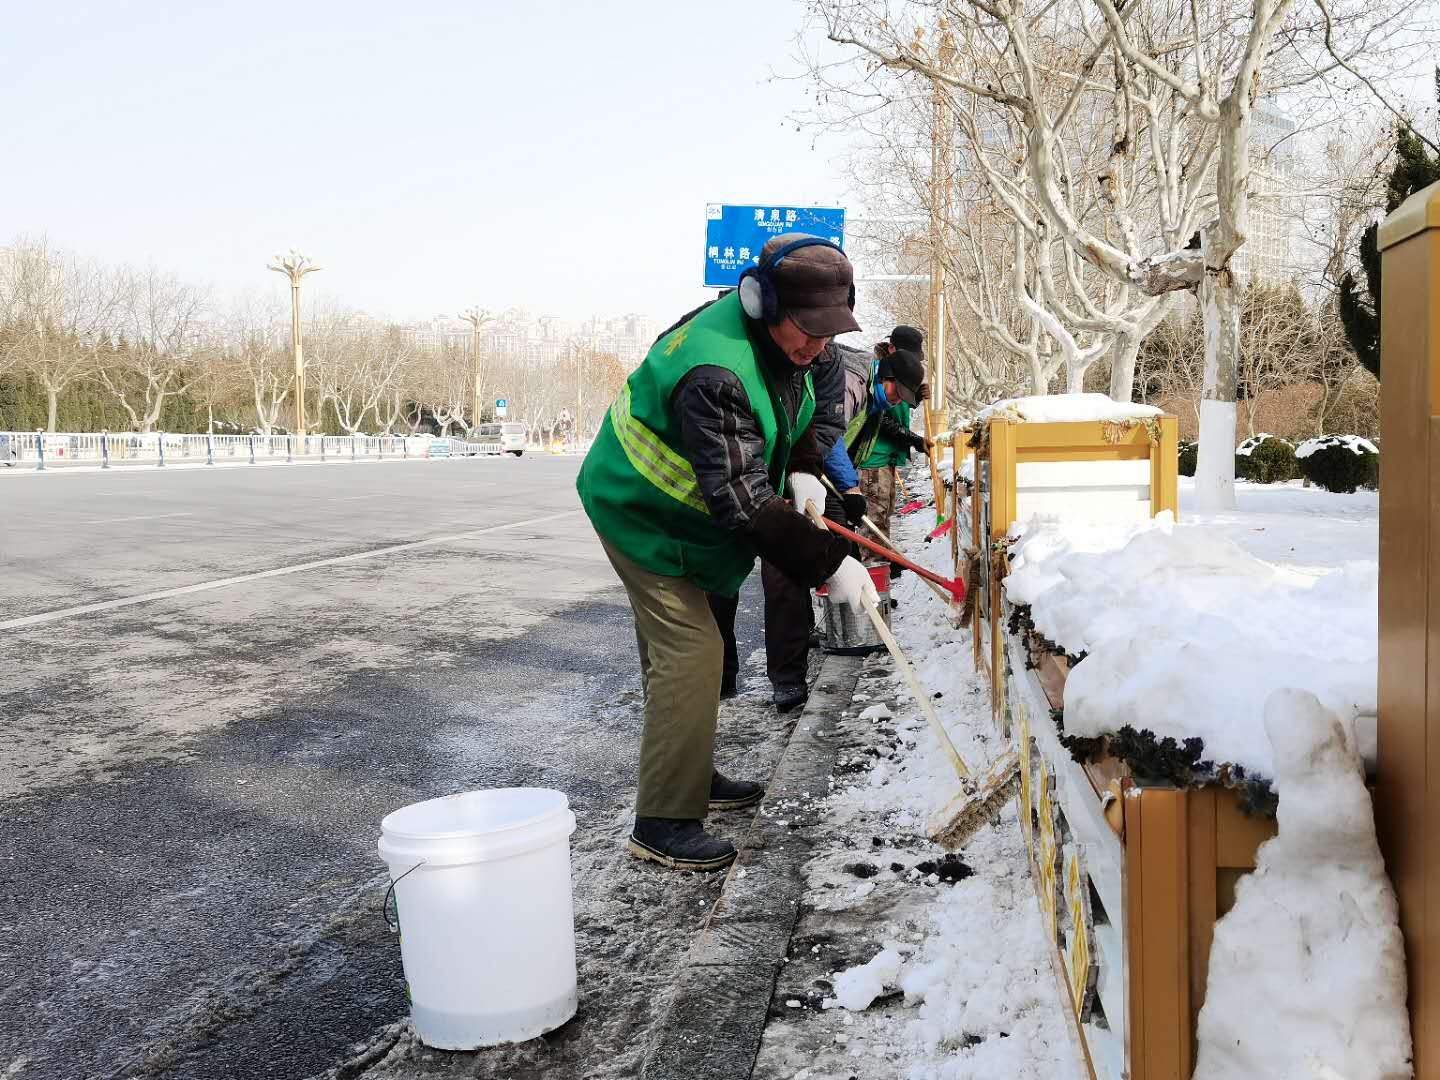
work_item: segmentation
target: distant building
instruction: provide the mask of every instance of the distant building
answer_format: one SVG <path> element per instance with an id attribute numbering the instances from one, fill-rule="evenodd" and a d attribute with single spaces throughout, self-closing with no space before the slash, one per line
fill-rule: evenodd
<path id="1" fill-rule="evenodd" d="M 1258 102 L 1253 111 L 1249 182 L 1249 220 L 1246 240 L 1232 264 L 1248 280 L 1287 280 L 1296 270 L 1296 243 L 1300 212 L 1297 177 L 1297 155 L 1290 139 L 1297 127 L 1295 122 L 1270 106 Z"/>

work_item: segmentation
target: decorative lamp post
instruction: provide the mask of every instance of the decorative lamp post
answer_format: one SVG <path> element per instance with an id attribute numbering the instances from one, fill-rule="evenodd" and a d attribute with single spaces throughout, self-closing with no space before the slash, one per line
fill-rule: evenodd
<path id="1" fill-rule="evenodd" d="M 275 254 L 268 268 L 273 271 L 283 273 L 290 279 L 292 294 L 292 343 L 295 369 L 294 378 L 295 387 L 296 431 L 302 438 L 301 448 L 306 429 L 305 406 L 305 381 L 301 330 L 299 293 L 301 280 L 305 274 L 323 269 L 293 247 L 287 254 Z"/>
<path id="2" fill-rule="evenodd" d="M 494 319 L 486 311 L 477 307 L 472 307 L 459 316 L 471 326 L 472 366 L 474 379 L 472 397 L 472 425 L 477 425 L 481 422 L 482 408 L 485 402 L 482 396 L 483 364 L 481 353 L 480 335 L 482 327 Z"/>

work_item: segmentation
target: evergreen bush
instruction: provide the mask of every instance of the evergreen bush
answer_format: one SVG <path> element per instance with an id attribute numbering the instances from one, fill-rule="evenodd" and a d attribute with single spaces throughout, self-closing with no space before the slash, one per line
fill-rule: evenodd
<path id="1" fill-rule="evenodd" d="M 1288 441 L 1277 436 L 1262 434 L 1245 440 L 1236 451 L 1235 472 L 1237 478 L 1263 484 L 1283 482 L 1295 478 L 1299 473 L 1295 449 Z"/>
<path id="2" fill-rule="evenodd" d="M 1379 453 L 1374 444 L 1365 439 L 1351 435 L 1330 435 L 1306 441 L 1296 452 L 1300 470 L 1306 479 L 1328 491 L 1340 493 L 1351 493 L 1360 488 L 1377 489 L 1379 481 Z"/>
<path id="3" fill-rule="evenodd" d="M 1198 458 L 1198 443 L 1186 440 L 1180 440 L 1178 444 L 1178 470 L 1180 476 L 1194 477 Z"/>

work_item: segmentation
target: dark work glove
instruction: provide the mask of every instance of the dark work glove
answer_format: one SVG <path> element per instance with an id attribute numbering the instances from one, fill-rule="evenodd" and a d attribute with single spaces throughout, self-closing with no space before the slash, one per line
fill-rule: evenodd
<path id="1" fill-rule="evenodd" d="M 805 588 L 813 588 L 829 579 L 849 553 L 850 543 L 832 532 L 821 531 L 777 496 L 767 502 L 753 515 L 747 531 L 748 538 L 762 558 L 771 563 L 791 580 Z"/>
<path id="2" fill-rule="evenodd" d="M 841 494 L 846 516 L 850 524 L 858 528 L 862 523 L 862 519 L 867 515 L 868 511 L 867 501 L 862 493 L 855 492 Z"/>

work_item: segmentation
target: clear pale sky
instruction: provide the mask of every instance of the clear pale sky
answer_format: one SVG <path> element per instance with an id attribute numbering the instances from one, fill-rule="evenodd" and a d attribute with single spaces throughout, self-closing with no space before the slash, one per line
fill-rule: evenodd
<path id="1" fill-rule="evenodd" d="M 408 319 L 479 306 L 522 305 L 568 317 L 636 310 L 669 319 L 709 295 L 700 287 L 705 203 L 712 201 L 843 205 L 844 186 L 833 163 L 842 148 L 797 131 L 785 117 L 804 104 L 805 82 L 769 82 L 772 69 L 793 74 L 792 41 L 803 11 L 782 0 L 576 2 L 255 0 L 242 4 L 108 0 L 9 0 L 0 41 L 0 100 L 7 102 L 0 186 L 0 242 L 18 233 L 45 233 L 54 244 L 116 262 L 152 262 L 224 293 L 285 284 L 264 268 L 272 251 L 297 245 L 327 267 L 306 284 L 379 316 Z"/>

